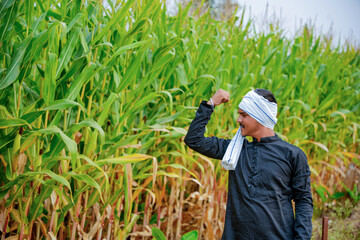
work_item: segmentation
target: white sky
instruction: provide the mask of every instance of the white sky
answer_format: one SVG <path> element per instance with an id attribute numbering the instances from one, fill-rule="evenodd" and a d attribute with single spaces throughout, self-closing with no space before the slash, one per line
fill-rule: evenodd
<path id="1" fill-rule="evenodd" d="M 305 23 L 310 23 L 315 26 L 317 34 L 322 33 L 328 33 L 331 26 L 335 42 L 340 38 L 342 43 L 345 39 L 350 39 L 352 43 L 360 44 L 360 0 L 237 0 L 240 6 L 246 6 L 245 17 L 253 17 L 257 25 L 256 26 L 261 28 L 261 22 L 263 22 L 265 10 L 267 9 L 269 19 L 275 15 L 275 19 L 280 20 L 281 24 L 287 32 L 288 36 L 293 35 L 298 28 Z M 261 29 L 257 29 L 259 32 Z"/>
<path id="2" fill-rule="evenodd" d="M 351 43 L 360 48 L 360 0 L 230 0 L 234 2 L 238 2 L 240 6 L 245 6 L 245 19 L 252 18 L 255 23 L 255 28 L 257 32 L 266 30 L 264 18 L 267 9 L 267 19 L 274 19 L 279 20 L 282 29 L 284 29 L 286 36 L 292 38 L 301 25 L 308 23 L 315 27 L 315 33 L 318 37 L 321 33 L 327 35 L 330 29 L 333 37 L 333 45 L 337 46 L 339 39 L 342 44 L 349 39 Z M 183 0 L 163 0 L 167 2 L 168 12 L 172 15 L 176 14 L 177 10 L 177 3 Z M 227 0 L 213 0 L 216 6 Z M 106 6 L 106 1 L 104 0 Z"/>

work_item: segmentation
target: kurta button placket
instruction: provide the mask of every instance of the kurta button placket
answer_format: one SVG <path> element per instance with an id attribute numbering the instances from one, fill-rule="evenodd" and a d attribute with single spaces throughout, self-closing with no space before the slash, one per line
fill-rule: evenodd
<path id="1" fill-rule="evenodd" d="M 255 143 L 253 143 L 253 154 L 252 161 L 249 163 L 251 164 L 250 168 L 251 170 L 249 178 L 249 182 L 248 186 L 249 190 L 252 189 L 254 189 L 250 191 L 251 196 L 253 191 L 254 190 L 256 189 L 251 188 L 251 187 L 253 183 L 253 178 L 256 174 L 256 163 L 257 147 L 256 148 Z"/>

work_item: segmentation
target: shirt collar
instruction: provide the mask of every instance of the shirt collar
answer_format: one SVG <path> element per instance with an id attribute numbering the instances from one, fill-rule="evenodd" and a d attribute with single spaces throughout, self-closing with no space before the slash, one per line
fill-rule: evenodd
<path id="1" fill-rule="evenodd" d="M 272 142 L 280 140 L 280 139 L 276 133 L 275 132 L 275 136 L 264 137 L 260 139 L 260 143 L 265 143 Z M 259 143 L 258 142 L 256 138 L 253 138 L 253 142 L 255 143 Z"/>

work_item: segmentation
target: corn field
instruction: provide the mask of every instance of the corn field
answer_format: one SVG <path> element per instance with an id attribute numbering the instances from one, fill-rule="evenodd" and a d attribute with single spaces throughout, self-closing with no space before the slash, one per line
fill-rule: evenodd
<path id="1" fill-rule="evenodd" d="M 274 130 L 281 138 L 303 149 L 307 156 L 312 173 L 311 177 L 315 208 L 321 211 L 325 203 L 339 198 L 349 198 L 356 202 L 360 201 L 360 136 L 360 51 L 350 46 L 332 47 L 332 40 L 314 34 L 313 30 L 305 27 L 292 39 L 284 38 L 282 30 L 270 25 L 270 33 L 256 33 L 251 22 L 233 15 L 226 21 L 215 21 L 209 12 L 201 14 L 189 5 L 179 10 L 178 16 L 168 16 L 165 3 L 159 0 L 147 1 L 136 0 L 108 1 L 109 7 L 105 9 L 101 0 L 2 0 L 0 8 L 0 227 L 4 239 L 151 239 L 159 228 L 167 239 L 179 239 L 186 233 L 196 229 L 199 239 L 220 239 L 224 226 L 227 186 L 227 174 L 218 161 L 202 156 L 186 147 L 183 138 L 201 100 L 208 100 L 217 89 L 222 88 L 230 92 L 231 100 L 228 104 L 217 107 L 208 126 L 207 134 L 230 139 L 236 130 L 237 105 L 245 94 L 253 88 L 265 88 L 273 91 L 279 106 L 278 123 Z"/>

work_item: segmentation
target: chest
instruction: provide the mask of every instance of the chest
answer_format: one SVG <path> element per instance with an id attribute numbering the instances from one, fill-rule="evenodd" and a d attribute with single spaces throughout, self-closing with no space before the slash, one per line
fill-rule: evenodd
<path id="1" fill-rule="evenodd" d="M 256 144 L 248 143 L 243 149 L 236 169 L 234 173 L 240 185 L 249 187 L 252 186 L 256 188 L 277 191 L 289 187 L 291 178 L 292 167 L 286 151 L 270 144 Z"/>

